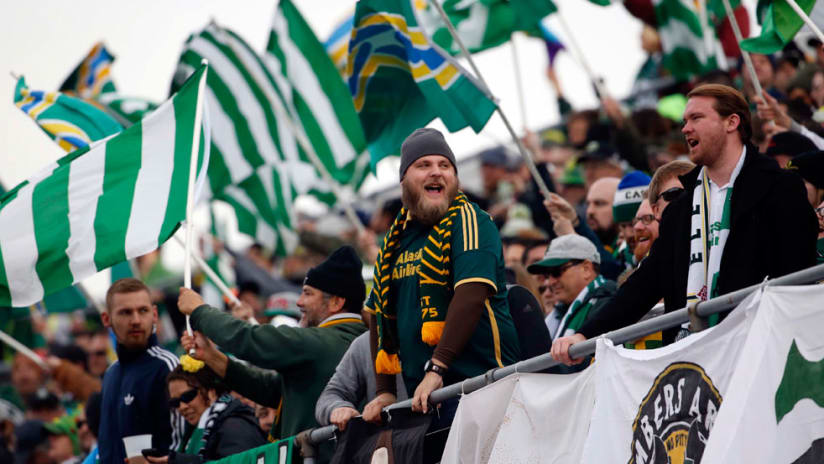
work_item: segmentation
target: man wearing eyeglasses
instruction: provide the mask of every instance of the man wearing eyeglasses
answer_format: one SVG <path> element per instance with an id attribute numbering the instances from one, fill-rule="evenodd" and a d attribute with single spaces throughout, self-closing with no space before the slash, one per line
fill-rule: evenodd
<path id="1" fill-rule="evenodd" d="M 664 210 L 668 204 L 681 196 L 685 191 L 679 177 L 688 173 L 695 168 L 695 164 L 687 160 L 674 160 L 663 165 L 656 170 L 649 184 L 648 195 L 649 200 L 652 211 L 656 219 L 660 221 Z"/>
<path id="2" fill-rule="evenodd" d="M 528 273 L 546 275 L 547 283 L 558 297 L 559 302 L 545 320 L 553 339 L 571 335 L 577 332 L 584 322 L 592 318 L 612 297 L 616 291 L 616 285 L 613 281 L 607 280 L 600 274 L 601 257 L 593 243 L 580 235 L 572 234 L 555 238 L 551 243 L 543 259 L 528 266 Z M 570 371 L 579 371 L 587 365 L 584 363 L 580 368 L 575 368 Z"/>
<path id="3" fill-rule="evenodd" d="M 636 264 L 640 263 L 648 254 L 653 244 L 658 237 L 659 233 L 659 225 L 651 207 L 648 199 L 644 199 L 638 209 L 631 223 L 633 228 L 635 239 L 635 247 L 633 251 Z"/>
<path id="4" fill-rule="evenodd" d="M 750 142 L 752 133 L 749 107 L 742 94 L 731 87 L 715 84 L 698 86 L 689 93 L 682 132 L 689 148 L 689 158 L 698 166 L 680 179 L 686 192 L 670 203 L 662 217 L 659 237 L 653 245 L 649 255 L 623 285 L 608 305 L 572 335 L 555 340 L 551 351 L 553 358 L 570 365 L 581 361 L 569 358 L 569 347 L 573 344 L 636 322 L 663 297 L 667 312 L 683 308 L 691 301 L 702 301 L 762 282 L 765 277 L 774 278 L 809 267 L 815 263 L 816 220 L 801 179 L 779 169 L 774 161 L 762 156 Z M 663 344 L 672 343 L 684 327 L 664 330 Z M 709 325 L 714 325 L 723 315 L 709 317 Z"/>

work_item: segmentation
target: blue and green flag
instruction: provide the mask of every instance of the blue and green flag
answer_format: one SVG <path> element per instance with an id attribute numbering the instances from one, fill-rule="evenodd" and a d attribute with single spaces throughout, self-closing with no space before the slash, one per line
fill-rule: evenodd
<path id="1" fill-rule="evenodd" d="M 404 139 L 414 130 L 425 126 L 435 118 L 440 118 L 449 131 L 454 132 L 469 126 L 479 133 L 497 107 L 489 91 L 463 70 L 459 64 L 440 48 L 432 44 L 419 26 L 411 2 L 402 0 L 361 0 L 357 5 L 350 44 L 346 75 L 348 84 L 369 145 L 372 168 L 385 156 L 397 154 Z"/>
<path id="2" fill-rule="evenodd" d="M 105 46 L 102 42 L 98 42 L 74 69 L 61 85 L 59 90 L 64 94 L 80 98 L 100 106 L 125 127 L 138 122 L 147 114 L 155 109 L 157 105 L 150 101 L 140 98 L 125 96 L 119 93 L 111 75 L 111 70 L 115 57 Z"/>
<path id="3" fill-rule="evenodd" d="M 47 92 L 28 89 L 25 80 L 22 76 L 17 83 L 14 94 L 14 104 L 33 119 L 43 131 L 47 133 L 63 149 L 68 152 L 87 147 L 90 143 L 121 131 L 123 127 L 104 111 L 82 100 L 64 95 L 59 92 Z"/>

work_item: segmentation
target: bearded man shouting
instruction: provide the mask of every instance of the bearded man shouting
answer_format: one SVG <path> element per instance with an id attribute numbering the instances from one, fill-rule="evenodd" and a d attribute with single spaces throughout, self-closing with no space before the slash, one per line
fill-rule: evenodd
<path id="1" fill-rule="evenodd" d="M 519 360 L 519 344 L 508 306 L 501 240 L 497 229 L 488 214 L 469 201 L 459 189 L 455 157 L 440 132 L 425 127 L 412 133 L 402 145 L 400 172 L 403 207 L 386 235 L 375 266 L 373 288 L 365 308 L 375 316 L 370 327 L 378 396 L 365 407 L 363 414 L 365 420 L 378 421 L 383 407 L 395 402 L 396 374 L 401 372 L 414 410 L 427 412 L 430 393 L 446 384 L 454 383 Z M 450 423 L 458 403 L 456 399 L 442 405 L 439 415 L 441 423 Z"/>

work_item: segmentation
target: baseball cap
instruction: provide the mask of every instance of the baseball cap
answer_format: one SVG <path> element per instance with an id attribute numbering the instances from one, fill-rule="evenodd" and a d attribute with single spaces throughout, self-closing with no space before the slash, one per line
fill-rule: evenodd
<path id="1" fill-rule="evenodd" d="M 558 267 L 572 260 L 587 260 L 599 265 L 601 261 L 600 255 L 594 244 L 585 237 L 575 234 L 571 234 L 558 237 L 552 240 L 543 259 L 530 265 L 527 269 L 529 273 L 536 274 L 545 274 L 549 269 Z"/>

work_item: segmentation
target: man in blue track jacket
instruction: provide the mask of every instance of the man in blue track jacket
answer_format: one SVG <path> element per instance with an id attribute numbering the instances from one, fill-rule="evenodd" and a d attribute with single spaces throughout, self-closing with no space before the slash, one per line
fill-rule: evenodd
<path id="1" fill-rule="evenodd" d="M 176 449 L 180 442 L 183 429 L 183 419 L 177 412 L 171 411 L 167 404 L 168 400 L 166 378 L 179 362 L 176 356 L 158 345 L 154 329 L 158 316 L 156 306 L 151 303 L 149 288 L 138 279 L 127 278 L 116 281 L 109 289 L 106 298 L 106 312 L 101 315 L 103 323 L 114 331 L 117 341 L 118 360 L 106 371 L 103 381 L 99 442 L 100 462 L 104 464 L 124 464 L 125 452 L 123 437 L 147 434 L 152 435 L 151 447 L 157 449 Z"/>

